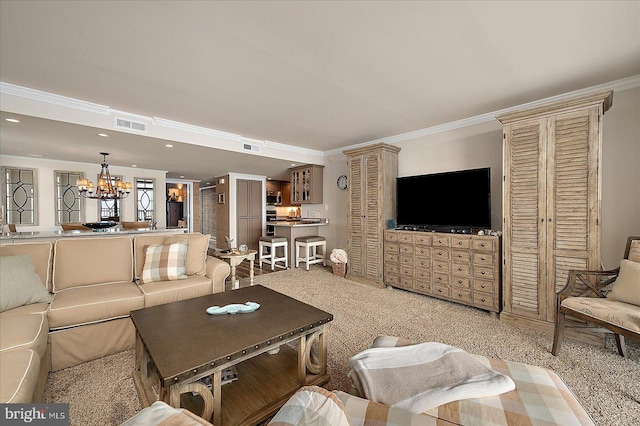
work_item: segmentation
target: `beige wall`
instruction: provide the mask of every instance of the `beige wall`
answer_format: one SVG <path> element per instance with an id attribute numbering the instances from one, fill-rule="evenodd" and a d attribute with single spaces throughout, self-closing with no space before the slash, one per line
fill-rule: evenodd
<path id="1" fill-rule="evenodd" d="M 624 244 L 628 235 L 640 235 L 640 142 L 640 88 L 615 92 L 612 108 L 605 114 L 603 136 L 602 259 L 605 268 L 616 267 L 623 254 Z M 492 229 L 501 230 L 502 202 L 502 129 L 498 120 L 401 142 L 396 145 L 402 148 L 399 154 L 399 177 L 481 167 L 491 167 Z M 325 165 L 325 203 L 329 203 L 332 221 L 326 232 L 328 248 L 346 247 L 347 237 L 347 227 L 346 223 L 347 207 L 346 191 L 337 190 L 335 180 L 339 174 L 346 174 L 346 157 L 333 155 Z M 423 197 L 429 197 L 427 191 Z"/>

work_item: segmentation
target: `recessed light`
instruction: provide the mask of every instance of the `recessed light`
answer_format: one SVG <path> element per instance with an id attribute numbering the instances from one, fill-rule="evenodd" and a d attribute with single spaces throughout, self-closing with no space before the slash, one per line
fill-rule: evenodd
<path id="1" fill-rule="evenodd" d="M 36 158 L 41 158 L 44 156 L 41 154 L 29 154 L 29 156 Z"/>
<path id="2" fill-rule="evenodd" d="M 136 164 L 132 164 L 132 165 L 133 168 L 137 168 L 137 165 Z"/>
<path id="3" fill-rule="evenodd" d="M 291 163 L 291 167 L 295 167 L 296 165 L 296 163 Z"/>
<path id="4" fill-rule="evenodd" d="M 211 185 L 211 183 L 210 182 L 206 182 L 206 185 Z"/>
<path id="5" fill-rule="evenodd" d="M 165 144 L 165 147 L 170 148 L 174 147 L 173 146 L 172 144 Z"/>
<path id="6" fill-rule="evenodd" d="M 98 133 L 98 136 L 103 137 L 109 137 L 109 135 L 105 133 Z"/>
<path id="7" fill-rule="evenodd" d="M 15 123 L 19 123 L 20 121 L 20 120 L 12 118 L 6 118 L 5 120 L 9 122 Z"/>
<path id="8" fill-rule="evenodd" d="M 185 176 L 183 175 L 181 175 L 180 178 L 185 178 Z"/>

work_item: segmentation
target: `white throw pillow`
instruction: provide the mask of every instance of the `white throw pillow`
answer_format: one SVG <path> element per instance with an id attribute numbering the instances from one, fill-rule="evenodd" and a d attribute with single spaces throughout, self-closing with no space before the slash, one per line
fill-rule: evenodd
<path id="1" fill-rule="evenodd" d="M 0 312 L 26 305 L 37 303 L 48 303 L 52 301 L 52 296 L 46 289 L 36 271 L 31 255 L 6 256 L 0 257 Z"/>
<path id="2" fill-rule="evenodd" d="M 636 305 L 640 305 L 640 263 L 634 262 L 629 260 L 623 259 L 620 264 L 620 271 L 618 276 L 612 287 L 611 291 L 607 295 L 607 297 L 623 302 Z"/>

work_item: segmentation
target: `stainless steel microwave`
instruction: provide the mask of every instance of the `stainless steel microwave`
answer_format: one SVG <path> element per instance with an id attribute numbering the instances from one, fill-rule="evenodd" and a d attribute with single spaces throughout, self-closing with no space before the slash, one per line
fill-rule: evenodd
<path id="1" fill-rule="evenodd" d="M 272 191 L 267 191 L 266 200 L 266 204 L 269 205 L 282 205 L 282 196 L 280 191 L 276 192 Z"/>

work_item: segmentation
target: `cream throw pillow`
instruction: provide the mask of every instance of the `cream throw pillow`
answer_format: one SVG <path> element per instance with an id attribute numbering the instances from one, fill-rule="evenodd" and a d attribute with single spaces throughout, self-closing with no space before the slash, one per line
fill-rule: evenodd
<path id="1" fill-rule="evenodd" d="M 186 270 L 186 275 L 190 276 L 195 274 L 200 275 L 205 275 L 206 261 L 210 235 L 204 235 L 196 233 L 194 234 L 178 234 L 165 237 L 164 244 L 169 244 L 182 241 L 187 241 L 187 247 Z"/>
<path id="2" fill-rule="evenodd" d="M 31 255 L 19 255 L 15 256 L 4 256 L 0 257 L 0 312 L 26 305 L 38 303 L 48 303 L 52 301 L 52 296 L 46 289 L 36 271 Z"/>
<path id="3" fill-rule="evenodd" d="M 351 426 L 345 411 L 344 405 L 336 395 L 331 392 L 317 386 L 306 386 L 297 391 L 282 407 L 269 423 L 270 426 L 298 426 L 302 425 L 309 426 Z"/>
<path id="4" fill-rule="evenodd" d="M 623 302 L 636 305 L 640 305 L 640 263 L 630 261 L 630 260 L 623 259 L 620 264 L 620 271 L 618 276 L 612 287 L 611 291 L 607 295 L 607 297 Z"/>

